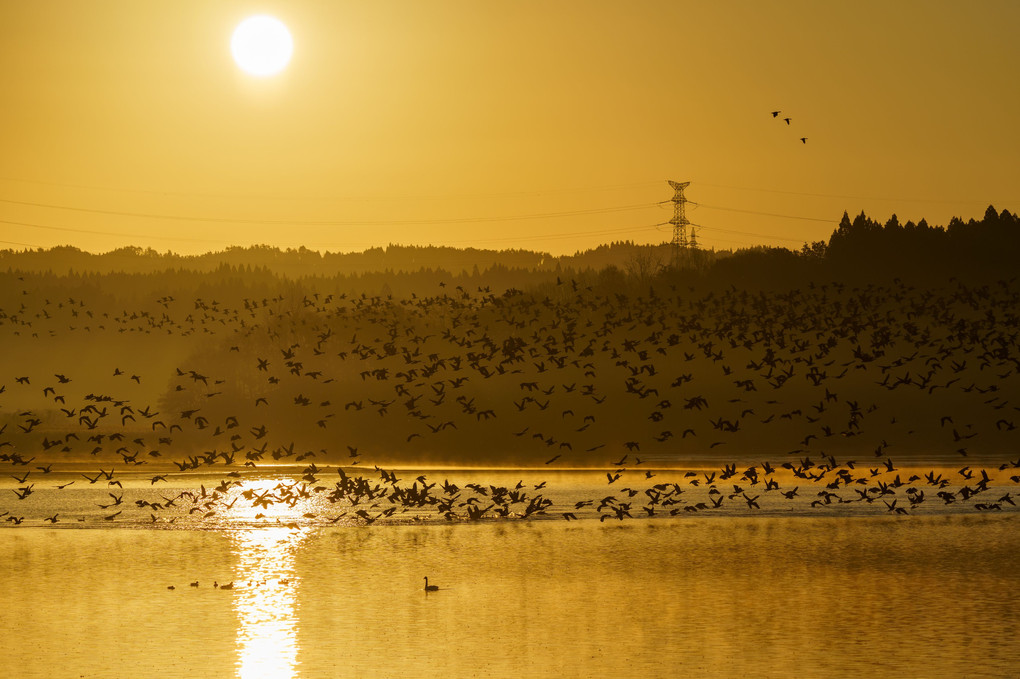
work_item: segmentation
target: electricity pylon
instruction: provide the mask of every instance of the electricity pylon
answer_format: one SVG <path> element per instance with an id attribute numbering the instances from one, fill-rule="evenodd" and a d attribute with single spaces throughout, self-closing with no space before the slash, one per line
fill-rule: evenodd
<path id="1" fill-rule="evenodd" d="M 676 191 L 672 200 L 674 207 L 674 217 L 669 223 L 673 225 L 672 248 L 673 266 L 676 270 L 681 268 L 688 250 L 697 248 L 697 242 L 695 233 L 692 227 L 688 236 L 688 229 L 690 223 L 685 214 L 685 208 L 687 200 L 682 192 L 691 182 L 678 182 L 667 180 L 669 184 Z"/>

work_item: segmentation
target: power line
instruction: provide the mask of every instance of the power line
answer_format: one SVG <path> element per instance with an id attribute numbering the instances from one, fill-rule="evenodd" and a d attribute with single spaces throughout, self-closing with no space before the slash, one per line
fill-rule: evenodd
<path id="1" fill-rule="evenodd" d="M 119 237 L 127 237 L 162 240 L 213 243 L 221 244 L 227 242 L 222 240 L 176 237 L 151 234 L 139 235 L 141 234 L 122 233 L 85 229 L 55 226 L 8 220 L 0 220 L 0 224 L 4 224 L 29 227 L 66 232 Z"/>
<path id="2" fill-rule="evenodd" d="M 953 204 L 955 203 L 984 204 L 984 201 L 964 199 L 933 199 L 866 196 L 831 194 L 747 187 L 699 182 L 699 185 L 720 188 L 787 195 L 824 198 L 832 198 L 850 200 L 872 200 L 892 202 L 903 202 Z"/>
<path id="3" fill-rule="evenodd" d="M 396 195 L 312 195 L 306 196 L 284 195 L 183 192 L 56 182 L 5 176 L 0 176 L 0 181 L 66 188 L 154 195 L 201 198 L 264 199 L 283 200 L 349 200 L 353 201 L 446 200 L 458 198 L 476 198 L 594 192 L 626 189 L 649 188 L 661 184 L 658 180 L 583 187 L 541 188 L 519 191 L 475 193 L 459 193 L 443 195 L 411 195 L 403 193 Z M 877 201 L 943 204 L 965 203 L 976 205 L 986 205 L 985 201 L 969 199 L 937 199 L 820 193 L 742 186 L 705 182 L 699 182 L 700 186 L 773 194 L 847 200 L 873 200 Z"/>
<path id="4" fill-rule="evenodd" d="M 726 243 L 746 247 L 753 247 L 762 245 L 761 243 L 749 240 L 738 240 L 718 237 L 714 234 L 708 234 L 703 237 L 710 243 Z"/>
<path id="5" fill-rule="evenodd" d="M 42 248 L 43 246 L 32 244 L 2 240 L 0 240 L 0 244 L 1 243 L 8 245 L 15 245 L 32 248 Z"/>
<path id="6" fill-rule="evenodd" d="M 668 222 L 640 227 L 627 227 L 592 231 L 552 234 L 533 236 L 510 237 L 500 238 L 477 239 L 455 240 L 446 240 L 445 243 L 486 242 L 500 242 L 523 241 L 548 240 L 586 236 L 601 235 L 634 233 L 638 231 L 656 230 Z"/>
<path id="7" fill-rule="evenodd" d="M 571 187 L 505 192 L 463 193 L 440 195 L 412 195 L 403 193 L 395 194 L 354 196 L 334 195 L 289 196 L 258 194 L 204 193 L 166 191 L 120 187 L 107 187 L 82 184 L 53 182 L 0 176 L 0 181 L 12 182 L 66 188 L 153 195 L 199 198 L 257 199 L 332 201 L 340 200 L 363 201 L 371 201 L 380 200 L 390 202 L 397 200 L 448 200 L 458 198 L 489 198 L 493 197 L 595 192 L 648 187 L 659 182 L 641 182 L 585 187 Z"/>
<path id="8" fill-rule="evenodd" d="M 827 223 L 838 224 L 839 220 L 823 218 L 808 217 L 765 212 L 743 209 L 716 206 L 690 201 L 694 205 L 708 209 L 773 217 Z"/>
<path id="9" fill-rule="evenodd" d="M 709 234 L 707 237 L 708 244 L 714 249 L 714 244 L 719 243 L 724 243 L 739 246 L 752 246 L 757 245 L 751 241 L 743 240 L 737 240 L 722 238 Z"/>
<path id="10" fill-rule="evenodd" d="M 613 213 L 645 209 L 670 203 L 666 200 L 649 203 L 505 216 L 378 220 L 299 220 L 293 219 L 271 220 L 137 212 L 88 208 L 83 206 L 0 199 L 0 203 L 83 213 L 154 219 L 212 223 L 255 224 L 294 226 L 385 226 L 453 224 L 531 220 Z M 121 233 L 99 230 L 65 227 L 18 221 L 0 220 L 4 224 L 68 232 L 126 238 L 217 244 L 232 244 L 228 241 L 219 239 L 164 236 L 151 234 Z M 543 241 L 577 237 L 632 233 L 638 230 L 657 229 L 662 223 L 645 227 L 550 233 L 532 236 L 516 236 L 451 240 L 446 243 Z M 707 209 L 777 218 L 835 224 L 838 220 L 727 207 L 690 201 L 690 205 Z M 770 240 L 805 243 L 806 239 L 788 237 L 689 223 L 693 226 L 717 232 L 735 234 Z M 709 184 L 711 186 L 796 195 L 825 195 Z M 651 184 L 642 182 L 617 187 L 647 186 Z M 8 244 L 35 247 L 24 243 L 1 241 Z M 324 244 L 328 247 L 336 244 Z"/>
<path id="11" fill-rule="evenodd" d="M 165 236 L 150 234 L 123 233 L 55 226 L 8 220 L 0 220 L 0 224 L 31 227 L 49 230 L 124 238 L 153 239 L 175 242 L 192 242 L 222 245 L 236 245 L 235 242 L 226 240 Z M 446 243 L 499 242 L 537 241 L 589 236 L 631 233 L 656 229 L 665 223 L 636 227 L 628 227 L 585 231 L 565 232 L 532 236 L 523 236 L 495 238 L 477 238 L 458 240 L 447 240 Z M 325 247 L 339 247 L 337 243 L 306 243 L 299 245 L 317 245 Z M 31 247 L 43 247 L 20 243 L 9 243 Z M 280 244 L 286 247 L 299 247 L 297 244 Z"/>
<path id="12" fill-rule="evenodd" d="M 717 237 L 713 232 L 722 232 L 750 236 L 757 238 L 785 240 L 804 244 L 806 242 L 802 239 L 797 239 L 735 230 L 725 229 L 718 227 L 712 227 L 697 223 L 691 223 L 691 225 L 703 229 L 709 229 L 710 233 L 701 235 L 701 238 L 707 238 L 714 242 L 720 242 L 731 243 L 739 245 L 754 245 L 754 241 L 744 240 L 735 240 Z"/>
<path id="13" fill-rule="evenodd" d="M 728 229 L 719 227 L 708 226 L 700 224 L 693 224 L 693 225 L 703 229 L 708 229 L 715 231 L 770 239 L 782 240 L 800 243 L 806 243 L 805 239 L 786 237 Z"/>
<path id="14" fill-rule="evenodd" d="M 380 226 L 446 224 L 512 221 L 518 221 L 621 212 L 656 207 L 658 203 L 651 203 L 557 212 L 539 213 L 501 217 L 468 217 L 432 219 L 384 220 L 300 220 L 292 219 L 278 220 L 208 217 L 189 215 L 176 215 L 96 209 L 83 207 L 12 200 L 0 198 L 0 203 L 94 214 L 179 221 L 191 221 L 211 223 L 262 224 L 271 225 L 302 226 Z"/>

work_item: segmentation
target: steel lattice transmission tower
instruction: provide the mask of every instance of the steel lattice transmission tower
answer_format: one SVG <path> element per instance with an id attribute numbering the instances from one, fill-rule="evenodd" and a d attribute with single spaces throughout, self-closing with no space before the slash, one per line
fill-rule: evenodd
<path id="1" fill-rule="evenodd" d="M 687 200 L 682 192 L 691 182 L 678 182 L 667 180 L 669 184 L 675 191 L 672 201 L 674 205 L 674 217 L 669 223 L 673 225 L 673 234 L 671 243 L 673 252 L 673 264 L 675 268 L 680 269 L 688 249 L 697 249 L 697 242 L 696 235 L 685 214 L 685 208 Z"/>

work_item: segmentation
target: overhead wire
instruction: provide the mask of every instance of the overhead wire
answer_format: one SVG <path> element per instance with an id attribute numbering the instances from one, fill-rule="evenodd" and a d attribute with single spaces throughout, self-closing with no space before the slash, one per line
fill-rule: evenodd
<path id="1" fill-rule="evenodd" d="M 445 243 L 486 242 L 499 242 L 549 240 L 586 236 L 601 235 L 634 233 L 640 231 L 656 230 L 665 223 L 637 227 L 628 227 L 589 231 L 540 235 L 536 236 L 529 236 L 473 239 L 457 240 L 446 240 Z"/>
<path id="2" fill-rule="evenodd" d="M 437 195 L 415 195 L 404 192 L 397 194 L 390 193 L 378 195 L 345 195 L 341 194 L 319 195 L 240 194 L 224 193 L 186 192 L 118 187 L 107 187 L 82 184 L 53 182 L 0 176 L 1 181 L 97 191 L 103 191 L 164 196 L 203 198 L 294 200 L 335 201 L 339 200 L 356 201 L 366 201 L 383 200 L 389 202 L 415 200 L 447 200 L 457 198 L 492 198 L 506 196 L 538 195 L 593 192 L 650 187 L 662 182 L 640 182 L 586 187 L 542 188 L 521 191 L 464 193 Z"/>
<path id="3" fill-rule="evenodd" d="M 692 222 L 691 225 L 699 228 L 728 233 L 771 239 L 802 243 L 806 242 L 803 238 L 794 238 L 736 230 L 710 226 Z"/>
<path id="4" fill-rule="evenodd" d="M 39 245 L 12 241 L 0 240 L 0 243 L 8 245 L 15 245 L 32 248 L 40 248 L 44 247 Z"/>
<path id="5" fill-rule="evenodd" d="M 933 199 L 889 197 L 831 194 L 773 189 L 757 188 L 702 182 L 697 183 L 702 186 L 757 192 L 799 196 L 823 198 L 830 198 L 852 200 L 870 200 L 894 202 L 930 203 L 949 204 L 968 203 L 978 205 L 985 201 L 960 199 Z"/>
<path id="6" fill-rule="evenodd" d="M 838 223 L 839 219 L 808 217 L 804 216 L 790 215 L 751 210 L 710 205 L 703 203 L 692 201 L 688 201 L 690 204 L 708 209 L 765 216 L 788 219 L 828 223 Z"/>
<path id="7" fill-rule="evenodd" d="M 178 215 L 109 210 L 26 201 L 22 201 L 0 198 L 0 203 L 103 215 L 192 222 L 250 224 L 282 225 L 291 226 L 367 226 L 416 225 L 516 221 L 612 213 L 656 207 L 660 202 L 631 205 L 581 209 L 579 210 L 506 216 L 440 218 L 426 219 L 382 220 L 303 220 L 291 219 L 279 220 Z"/>
<path id="8" fill-rule="evenodd" d="M 210 239 L 164 236 L 153 234 L 143 234 L 122 233 L 79 228 L 63 227 L 10 220 L 0 220 L 0 224 L 31 227 L 48 230 L 118 237 L 126 237 L 152 239 L 159 240 L 196 242 L 221 244 L 228 241 Z"/>
<path id="9" fill-rule="evenodd" d="M 740 240 L 729 239 L 720 237 L 713 233 L 705 234 L 699 231 L 698 238 L 699 242 L 703 241 L 727 243 L 742 246 L 753 246 L 757 244 L 753 241 L 744 239 Z M 691 225 L 703 229 L 707 228 L 713 231 L 718 230 L 698 224 L 692 223 Z M 761 234 L 748 234 L 756 237 L 769 238 L 771 237 Z M 734 232 L 737 233 L 748 233 L 746 232 Z"/>
<path id="10" fill-rule="evenodd" d="M 374 227 L 508 222 L 583 216 L 642 210 L 671 203 L 668 199 L 655 202 L 512 215 L 416 219 L 339 219 L 317 220 L 289 219 L 267 219 L 142 212 L 93 208 L 75 205 L 28 201 L 0 198 L 0 203 L 29 207 L 111 216 L 192 222 L 289 226 L 325 226 Z M 74 233 L 167 241 L 219 244 L 233 244 L 227 240 L 217 239 L 116 232 L 0 219 L 0 224 L 6 224 Z M 667 222 L 635 228 L 627 227 L 597 230 L 552 233 L 530 236 L 514 236 L 450 240 L 446 243 L 547 241 L 578 237 L 632 233 L 666 226 Z M 837 224 L 837 219 L 787 214 L 715 205 L 696 201 L 687 201 L 691 207 L 782 219 Z M 719 227 L 691 222 L 692 226 L 716 232 L 748 236 L 754 238 L 805 244 L 805 239 Z M 857 196 L 846 196 L 743 187 L 720 184 L 700 183 L 705 186 L 793 195 L 856 199 L 876 199 Z M 652 186 L 652 181 L 603 187 L 568 189 L 486 195 L 512 195 L 573 192 Z M 96 187 L 0 177 L 3 181 L 16 181 L 97 190 L 117 190 L 156 194 L 161 192 L 124 189 L 103 189 Z M 902 199 L 914 202 L 955 202 L 946 200 L 928 201 L 917 199 Z M 7 244 L 35 247 L 24 243 L 0 241 Z M 164 193 L 160 195 L 198 195 Z M 327 247 L 337 246 L 331 242 Z"/>
<path id="11" fill-rule="evenodd" d="M 580 231 L 532 236 L 478 238 L 443 241 L 447 243 L 502 242 L 539 241 L 578 237 L 633 233 L 639 231 L 655 229 L 663 224 L 655 224 L 637 227 L 619 227 L 608 229 Z M 0 224 L 34 227 L 43 229 L 85 234 L 118 237 L 143 238 L 175 242 L 194 242 L 221 245 L 236 245 L 235 241 L 216 239 L 193 238 L 150 234 L 145 235 L 65 227 L 61 227 L 9 220 L 0 220 Z M 280 244 L 285 247 L 294 247 L 314 245 L 329 247 L 342 247 L 342 245 L 334 242 L 304 242 L 299 244 Z M 9 243 L 31 247 L 42 247 L 21 243 Z"/>
<path id="12" fill-rule="evenodd" d="M 662 180 L 656 180 L 583 187 L 539 188 L 517 191 L 493 192 L 473 192 L 439 195 L 414 195 L 406 193 L 377 195 L 316 195 L 244 194 L 172 191 L 57 182 L 6 176 L 0 176 L 0 181 L 66 188 L 179 197 L 267 199 L 278 200 L 381 200 L 390 201 L 413 200 L 446 200 L 454 198 L 480 198 L 512 196 L 594 192 L 636 188 L 648 188 L 662 185 Z M 698 186 L 785 195 L 852 200 L 871 200 L 897 202 L 952 204 L 956 203 L 985 204 L 982 200 L 877 196 L 845 194 L 835 194 L 754 187 L 698 181 Z"/>

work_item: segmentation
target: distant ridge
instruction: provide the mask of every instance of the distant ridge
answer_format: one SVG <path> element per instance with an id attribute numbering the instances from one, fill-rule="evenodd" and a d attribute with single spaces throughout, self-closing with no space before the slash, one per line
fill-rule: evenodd
<path id="1" fill-rule="evenodd" d="M 636 244 L 631 241 L 616 241 L 570 255 L 554 256 L 546 252 L 523 249 L 487 249 L 440 246 L 387 245 L 358 252 L 321 252 L 307 248 L 281 249 L 264 245 L 233 247 L 200 255 L 184 255 L 129 246 L 97 255 L 68 245 L 48 249 L 0 250 L 0 269 L 51 274 L 147 274 L 175 272 L 270 275 L 293 279 L 312 277 L 362 277 L 368 275 L 443 274 L 480 280 L 491 274 L 499 278 L 519 278 L 528 274 L 589 273 L 615 269 L 643 280 L 665 275 L 683 281 L 697 276 L 748 283 L 782 283 L 808 279 L 849 279 L 904 276 L 921 277 L 950 274 L 966 276 L 1011 275 L 1020 256 L 1020 219 L 1016 214 L 989 206 L 980 220 L 953 218 L 947 226 L 932 226 L 925 221 L 900 223 L 895 213 L 883 224 L 862 212 L 852 219 L 846 211 L 828 241 L 810 242 L 797 251 L 781 247 L 758 246 L 732 250 L 692 250 L 682 273 L 668 270 L 671 255 L 670 244 Z"/>

